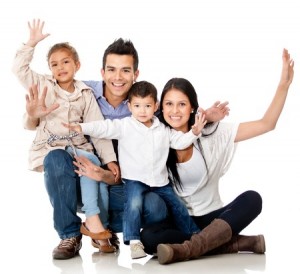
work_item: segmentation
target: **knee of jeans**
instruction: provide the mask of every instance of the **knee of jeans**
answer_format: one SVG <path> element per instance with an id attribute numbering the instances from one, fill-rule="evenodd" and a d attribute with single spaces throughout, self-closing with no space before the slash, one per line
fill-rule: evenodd
<path id="1" fill-rule="evenodd" d="M 58 150 L 53 150 L 48 153 L 44 159 L 44 160 L 43 164 L 45 168 L 49 167 L 50 168 L 54 166 L 55 168 L 61 166 L 63 166 L 62 163 L 63 160 L 70 162 L 71 164 L 73 160 L 69 153 L 64 150 L 60 149 L 56 149 Z"/>
<path id="2" fill-rule="evenodd" d="M 144 212 L 143 217 L 143 223 L 145 224 L 149 224 L 158 222 L 164 220 L 168 215 L 168 210 L 166 205 L 164 201 L 158 194 L 151 192 L 150 192 L 145 195 L 144 199 L 143 212 Z"/>
<path id="3" fill-rule="evenodd" d="M 44 160 L 44 164 L 48 164 L 52 162 L 53 160 L 57 160 L 61 158 L 63 158 L 66 156 L 64 155 L 69 155 L 66 151 L 61 149 L 56 149 L 58 150 L 53 150 L 49 151 L 47 155 L 46 155 Z"/>
<path id="4" fill-rule="evenodd" d="M 72 181 L 77 176 L 74 170 L 75 168 L 73 164 L 73 159 L 69 153 L 64 150 L 60 149 L 50 151 L 47 155 L 44 160 L 44 172 L 45 170 L 44 177 L 47 178 L 53 178 L 54 175 L 57 178 L 65 177 L 72 178 Z"/>
<path id="5" fill-rule="evenodd" d="M 247 196 L 247 201 L 248 201 L 251 208 L 254 209 L 254 206 L 258 215 L 259 214 L 260 214 L 262 210 L 262 199 L 261 195 L 257 192 L 253 190 L 249 190 L 245 192 L 244 195 Z"/>
<path id="6" fill-rule="evenodd" d="M 139 209 L 137 210 L 142 210 L 143 206 L 143 199 L 144 198 L 135 196 L 130 200 L 132 201 L 128 201 L 127 206 L 133 210 Z"/>

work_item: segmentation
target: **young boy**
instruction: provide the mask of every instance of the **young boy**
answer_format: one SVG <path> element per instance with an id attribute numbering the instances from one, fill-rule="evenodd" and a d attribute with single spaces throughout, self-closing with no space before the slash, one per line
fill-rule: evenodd
<path id="1" fill-rule="evenodd" d="M 205 116 L 200 113 L 196 118 L 196 121 L 191 131 L 185 134 L 168 128 L 162 124 L 154 114 L 158 110 L 157 91 L 154 85 L 146 81 L 142 81 L 134 84 L 129 91 L 128 98 L 128 106 L 133 116 L 127 118 L 110 120 L 98 121 L 76 125 L 64 124 L 68 128 L 76 132 L 100 138 L 117 139 L 119 159 L 122 177 L 125 187 L 126 200 L 125 202 L 123 224 L 123 237 L 125 245 L 130 243 L 131 251 L 131 257 L 135 259 L 147 256 L 140 240 L 141 217 L 143 197 L 145 193 L 151 191 L 159 194 L 170 208 L 178 228 L 188 234 L 199 232 L 199 228 L 194 223 L 190 217 L 185 206 L 173 191 L 173 187 L 169 181 L 166 163 L 170 147 L 177 149 L 184 149 L 192 144 L 199 136 L 203 127 L 206 123 Z"/>

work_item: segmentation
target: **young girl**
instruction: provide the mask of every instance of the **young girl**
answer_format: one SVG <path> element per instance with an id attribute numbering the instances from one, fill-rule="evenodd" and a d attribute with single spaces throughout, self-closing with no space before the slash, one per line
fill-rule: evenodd
<path id="1" fill-rule="evenodd" d="M 67 150 L 71 157 L 82 155 L 86 157 L 98 166 L 106 163 L 111 171 L 104 171 L 107 182 L 114 181 L 115 177 L 119 176 L 119 167 L 115 164 L 116 156 L 111 141 L 109 140 L 91 138 L 93 146 L 86 137 L 75 134 L 70 134 L 69 130 L 62 126 L 62 122 L 73 123 L 86 122 L 104 119 L 90 88 L 83 83 L 74 79 L 76 73 L 80 67 L 80 63 L 78 55 L 75 49 L 69 43 L 59 43 L 52 46 L 47 55 L 47 63 L 53 75 L 44 75 L 34 72 L 30 67 L 30 61 L 32 60 L 35 47 L 39 42 L 49 36 L 49 34 L 42 34 L 44 22 L 33 20 L 32 24 L 28 23 L 30 35 L 28 42 L 19 49 L 16 54 L 13 67 L 13 71 L 23 86 L 27 89 L 34 83 L 40 87 L 43 92 L 42 96 L 45 96 L 45 101 L 47 106 L 52 106 L 53 111 L 40 119 L 35 138 L 31 147 L 29 157 L 29 169 L 35 171 L 43 172 L 44 160 L 45 156 L 52 150 L 60 149 Z M 85 213 L 86 217 L 86 221 L 81 224 L 81 233 L 92 238 L 92 242 L 104 252 L 114 252 L 115 248 L 110 245 L 109 238 L 111 238 L 111 233 L 106 230 L 99 217 L 100 210 L 98 204 L 98 195 L 106 192 L 107 185 L 103 182 L 100 183 L 85 176 L 80 176 L 80 182 L 83 206 L 82 209 Z M 81 246 L 81 236 L 73 240 L 78 242 L 78 252 Z M 93 144 L 99 157 L 94 154 Z M 64 235 L 60 235 L 63 244 Z M 45 179 L 47 179 L 47 173 L 45 173 Z M 32 92 L 31 96 L 35 96 Z"/>

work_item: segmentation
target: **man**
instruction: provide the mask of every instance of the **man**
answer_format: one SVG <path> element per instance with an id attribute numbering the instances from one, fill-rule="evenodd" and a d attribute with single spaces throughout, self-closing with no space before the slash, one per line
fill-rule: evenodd
<path id="1" fill-rule="evenodd" d="M 60 244 L 53 250 L 53 259 L 69 259 L 75 256 L 79 251 L 81 247 L 81 235 L 80 230 L 81 220 L 77 213 L 77 206 L 80 205 L 80 190 L 78 176 L 74 171 L 73 158 L 64 150 L 54 150 L 46 156 L 44 164 L 46 189 L 54 210 L 53 216 L 54 222 L 54 226 L 61 240 Z M 138 65 L 139 61 L 138 54 L 131 41 L 127 41 L 120 38 L 112 43 L 104 52 L 101 73 L 103 81 L 85 81 L 85 83 L 93 89 L 96 99 L 104 117 L 107 119 L 123 118 L 131 115 L 127 106 L 127 97 L 129 89 L 136 80 L 139 74 Z M 42 97 L 38 98 L 37 86 L 32 86 L 26 105 L 27 113 L 24 117 L 25 128 L 30 129 L 35 129 L 39 122 L 39 118 L 49 113 L 58 106 L 46 106 L 44 101 L 46 94 L 44 90 Z M 109 186 L 109 227 L 113 232 L 122 232 L 123 207 L 124 199 L 123 186 L 121 182 L 117 182 L 113 185 Z M 146 194 L 144 201 L 143 214 L 143 225 L 160 221 L 167 217 L 167 209 L 165 204 L 159 196 L 151 192 Z M 228 112 L 227 103 L 221 104 L 217 101 L 206 113 L 210 121 L 217 121 L 223 118 Z M 118 248 L 119 243 L 117 235 L 113 233 L 111 243 Z M 105 219 L 107 208 L 100 205 L 102 215 L 101 220 Z M 117 145 L 116 140 L 113 145 Z M 211 131 L 215 130 L 210 128 Z"/>

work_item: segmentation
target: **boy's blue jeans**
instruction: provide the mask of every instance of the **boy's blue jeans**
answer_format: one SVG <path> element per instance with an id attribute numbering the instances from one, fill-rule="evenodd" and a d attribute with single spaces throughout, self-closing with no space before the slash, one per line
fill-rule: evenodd
<path id="1" fill-rule="evenodd" d="M 45 186 L 49 196 L 50 202 L 53 208 L 53 215 L 54 227 L 61 239 L 64 239 L 80 235 L 81 218 L 77 214 L 78 205 L 82 205 L 81 199 L 80 178 L 74 171 L 76 167 L 73 164 L 73 158 L 66 150 L 58 149 L 49 152 L 44 161 L 44 178 Z M 116 185 L 114 186 L 109 186 L 109 225 L 113 232 L 122 232 L 123 213 L 124 205 L 124 196 L 123 185 Z M 157 195 L 157 194 L 153 193 L 150 195 L 145 195 L 144 206 L 143 223 L 148 224 L 161 221 L 167 217 L 167 209 L 163 200 Z M 101 206 L 99 211 L 102 211 Z"/>
<path id="2" fill-rule="evenodd" d="M 125 198 L 126 196 L 125 205 L 123 223 L 123 239 L 125 244 L 128 244 L 130 240 L 140 240 L 140 229 L 142 228 L 142 224 L 143 200 L 146 194 L 146 193 L 150 193 L 157 194 L 163 199 L 169 208 L 176 225 L 178 228 L 180 230 L 187 234 L 191 234 L 199 232 L 200 230 L 191 217 L 185 205 L 181 199 L 175 193 L 171 184 L 161 187 L 151 187 L 141 182 L 127 179 L 123 179 L 125 187 Z"/>

